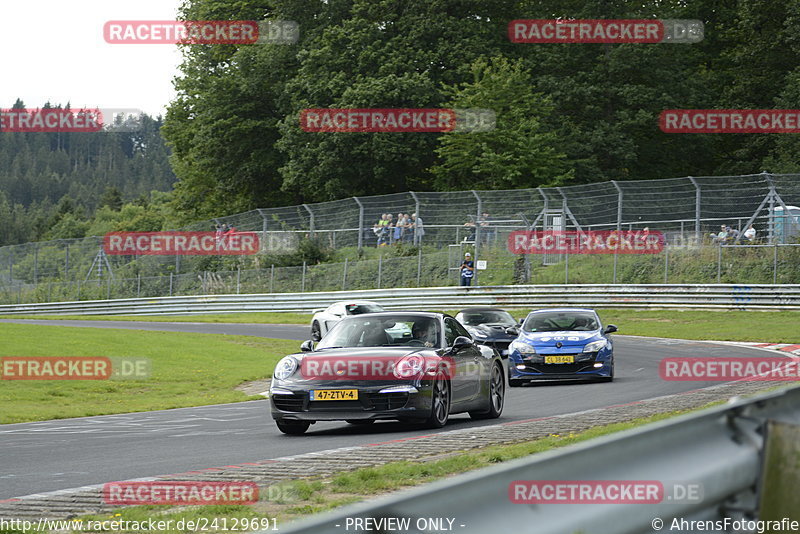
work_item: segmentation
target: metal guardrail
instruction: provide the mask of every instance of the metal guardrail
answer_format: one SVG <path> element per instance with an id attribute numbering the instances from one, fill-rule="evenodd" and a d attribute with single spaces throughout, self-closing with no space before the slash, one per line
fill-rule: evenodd
<path id="1" fill-rule="evenodd" d="M 364 504 L 347 507 L 300 523 L 283 531 L 298 534 L 311 533 L 318 534 L 350 532 L 356 518 L 410 518 L 410 528 L 402 532 L 424 532 L 415 527 L 419 518 L 451 518 L 454 532 L 497 533 L 535 532 L 539 534 L 591 533 L 640 534 L 658 532 L 656 517 L 660 518 L 663 532 L 696 532 L 689 528 L 670 529 L 673 518 L 692 520 L 755 519 L 765 442 L 765 424 L 769 420 L 796 424 L 800 419 L 800 388 L 794 388 L 672 419 L 466 474 Z M 702 489 L 702 498 L 687 503 L 665 498 L 657 504 L 517 504 L 510 502 L 509 485 L 520 480 L 542 481 L 570 480 L 661 481 L 666 488 L 669 482 L 698 484 Z M 394 532 L 390 530 L 360 529 L 364 532 Z"/>
<path id="2" fill-rule="evenodd" d="M 504 286 L 411 288 L 324 292 L 166 297 L 8 305 L 0 305 L 0 315 L 164 315 L 251 312 L 309 312 L 343 299 L 375 300 L 390 308 L 401 309 L 440 309 L 487 305 L 514 308 L 565 306 L 583 306 L 599 308 L 613 308 L 779 310 L 800 310 L 800 285 L 750 285 L 654 284 L 650 285 L 526 285 Z"/>

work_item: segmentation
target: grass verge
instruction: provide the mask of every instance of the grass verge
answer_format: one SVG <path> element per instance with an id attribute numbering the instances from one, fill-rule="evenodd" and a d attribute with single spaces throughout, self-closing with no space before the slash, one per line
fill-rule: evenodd
<path id="1" fill-rule="evenodd" d="M 10 423 L 188 407 L 242 401 L 252 398 L 234 388 L 243 382 L 269 377 L 276 362 L 284 355 L 296 351 L 297 341 L 238 336 L 103 329 L 74 328 L 55 326 L 0 324 L 0 356 L 64 357 L 87 356 L 121 357 L 148 360 L 151 373 L 148 378 L 131 380 L 1 380 L 0 385 L 0 423 Z"/>
<path id="2" fill-rule="evenodd" d="M 293 324 L 310 325 L 312 315 L 303 313 L 275 312 L 253 312 L 249 313 L 212 314 L 196 315 L 156 316 L 124 315 L 104 315 L 88 316 L 78 315 L 74 316 L 64 315 L 0 315 L 0 319 L 8 319 L 71 320 L 102 321 L 171 322 L 202 323 L 246 323 L 269 324 Z"/>

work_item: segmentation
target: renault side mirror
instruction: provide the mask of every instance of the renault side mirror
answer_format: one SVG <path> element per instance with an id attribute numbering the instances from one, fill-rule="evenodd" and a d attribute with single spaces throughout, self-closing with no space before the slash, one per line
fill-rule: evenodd
<path id="1" fill-rule="evenodd" d="M 604 334 L 609 334 L 618 331 L 618 327 L 616 325 L 610 324 L 604 328 L 603 333 Z"/>

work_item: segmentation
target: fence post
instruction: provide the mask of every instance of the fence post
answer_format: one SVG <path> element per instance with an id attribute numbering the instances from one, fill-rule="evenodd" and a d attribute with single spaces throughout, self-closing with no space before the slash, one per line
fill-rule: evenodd
<path id="1" fill-rule="evenodd" d="M 722 249 L 722 245 L 718 245 L 718 256 L 717 283 L 721 283 L 721 271 Z"/>
<path id="2" fill-rule="evenodd" d="M 107 300 L 110 300 L 111 296 L 111 279 L 110 275 L 107 279 Z"/>
<path id="3" fill-rule="evenodd" d="M 303 263 L 302 270 L 301 288 L 301 292 L 305 292 L 306 272 L 307 265 L 305 260 Z"/>
<path id="4" fill-rule="evenodd" d="M 237 273 L 236 292 L 238 294 L 240 294 L 240 283 L 241 265 L 237 266 Z"/>
<path id="5" fill-rule="evenodd" d="M 81 284 L 80 277 L 78 277 L 77 282 L 77 291 L 76 300 L 80 301 L 81 299 Z"/>
<path id="6" fill-rule="evenodd" d="M 11 286 L 13 277 L 13 251 L 10 247 L 9 249 L 8 260 L 9 282 L 9 286 Z"/>
<path id="7" fill-rule="evenodd" d="M 34 285 L 38 285 L 38 244 L 34 242 L 34 260 L 33 281 Z"/>
<path id="8" fill-rule="evenodd" d="M 417 287 L 420 287 L 421 279 L 422 254 L 422 252 L 421 247 L 418 251 L 418 255 L 417 276 Z"/>
<path id="9" fill-rule="evenodd" d="M 257 210 L 259 214 L 262 218 L 262 234 L 260 246 L 261 251 L 267 248 L 266 242 L 267 243 L 268 219 L 264 214 L 263 210 L 259 208 Z"/>
<path id="10" fill-rule="evenodd" d="M 568 250 L 565 256 L 565 284 L 569 284 L 569 260 L 570 254 Z"/>
<path id="11" fill-rule="evenodd" d="M 773 284 L 777 284 L 777 275 L 778 253 L 778 244 L 774 242 L 773 264 Z"/>
<path id="12" fill-rule="evenodd" d="M 419 199 L 417 195 L 414 191 L 409 191 L 409 192 L 413 199 L 415 203 L 415 207 L 414 211 L 417 215 L 417 217 L 421 217 L 420 208 L 420 204 Z M 416 224 L 414 227 L 413 241 L 412 241 L 415 246 L 418 244 L 418 240 Z M 422 243 L 419 243 L 420 248 Z"/>
<path id="13" fill-rule="evenodd" d="M 700 244 L 701 234 L 700 220 L 701 218 L 701 188 L 697 181 L 696 181 L 694 177 L 690 176 L 689 175 L 689 179 L 695 188 L 695 238 L 697 243 Z"/>
<path id="14" fill-rule="evenodd" d="M 668 282 L 669 257 L 669 244 L 665 243 L 664 251 L 665 253 L 665 257 L 664 278 L 664 283 L 667 284 Z"/>
<path id="15" fill-rule="evenodd" d="M 70 252 L 69 243 L 66 243 L 65 252 L 65 258 L 64 279 L 65 281 L 68 280 L 69 268 L 69 261 L 70 257 L 69 250 Z"/>
<path id="16" fill-rule="evenodd" d="M 470 190 L 477 201 L 477 206 L 475 224 L 475 238 L 473 264 L 476 265 L 479 258 L 479 251 L 481 239 L 481 227 L 482 205 L 482 201 L 476 190 Z M 473 269 L 473 279 L 472 281 L 476 286 L 479 285 L 478 280 L 478 273 L 477 269 Z"/>
<path id="17" fill-rule="evenodd" d="M 623 191 L 616 181 L 612 180 L 611 182 L 617 190 L 618 194 L 617 219 L 616 227 L 617 233 L 617 246 L 614 253 L 613 276 L 613 284 L 617 284 L 617 269 L 618 259 L 619 239 L 619 235 L 621 231 L 622 219 L 623 197 Z"/>
<path id="18" fill-rule="evenodd" d="M 377 289 L 381 289 L 382 277 L 382 253 L 379 257 L 378 269 L 377 282 Z"/>
<path id="19" fill-rule="evenodd" d="M 173 294 L 173 274 L 174 273 L 170 272 L 169 283 L 169 296 L 172 296 Z"/>
<path id="20" fill-rule="evenodd" d="M 769 185 L 770 189 L 769 196 L 769 213 L 768 236 L 768 243 L 772 245 L 775 240 L 775 199 L 776 193 L 774 184 L 770 178 L 769 181 Z M 787 216 L 792 217 L 788 214 L 783 214 Z"/>
<path id="21" fill-rule="evenodd" d="M 270 291 L 268 292 L 273 293 L 274 291 L 274 264 L 271 265 L 270 274 Z"/>
<path id="22" fill-rule="evenodd" d="M 306 204 L 302 204 L 302 205 L 309 214 L 310 218 L 309 223 L 309 229 L 311 237 L 314 237 L 315 229 L 315 219 L 314 214 L 310 207 Z"/>
<path id="23" fill-rule="evenodd" d="M 343 268 L 342 291 L 346 290 L 347 271 L 348 267 L 348 258 L 345 258 L 345 260 Z"/>
<path id="24" fill-rule="evenodd" d="M 140 296 L 141 280 L 141 273 L 137 274 L 137 298 L 141 297 Z"/>
<path id="25" fill-rule="evenodd" d="M 357 204 L 359 209 L 358 226 L 358 240 L 357 238 L 358 246 L 357 244 L 359 252 L 363 247 L 364 221 L 364 208 L 362 203 L 358 197 L 352 197 Z"/>

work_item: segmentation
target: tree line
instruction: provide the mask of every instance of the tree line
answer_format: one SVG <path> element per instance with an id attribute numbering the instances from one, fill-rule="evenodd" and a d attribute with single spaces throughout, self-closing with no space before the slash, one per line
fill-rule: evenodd
<path id="1" fill-rule="evenodd" d="M 63 132 L 41 133 L 0 132 L 0 229 L 0 245 L 15 244 L 45 239 L 74 238 L 94 235 L 108 227 L 135 224 L 161 228 L 161 222 L 154 221 L 165 211 L 168 200 L 164 195 L 171 190 L 175 177 L 169 165 L 169 150 L 160 132 L 163 120 L 144 115 L 139 117 L 136 131 L 120 131 L 112 126 L 104 131 L 67 133 Z M 18 99 L 13 108 L 22 109 L 26 107 L 23 101 Z M 46 104 L 43 108 L 63 108 Z"/>
<path id="2" fill-rule="evenodd" d="M 330 0 L 188 0 L 182 12 L 186 20 L 266 19 L 298 21 L 301 39 L 294 45 L 250 46 L 186 46 L 176 101 L 169 107 L 163 132 L 174 151 L 173 164 L 178 180 L 173 203 L 182 214 L 195 218 L 262 207 L 413 190 L 507 189 L 604 181 L 798 171 L 797 136 L 776 134 L 666 134 L 659 130 L 658 117 L 663 109 L 752 108 L 794 108 L 800 93 L 799 41 L 794 30 L 800 11 L 795 0 Z M 507 26 L 511 20 L 520 19 L 700 19 L 706 28 L 703 42 L 692 44 L 521 44 L 509 42 Z M 298 123 L 299 111 L 309 108 L 440 108 L 489 108 L 496 111 L 496 129 L 483 133 L 318 133 L 302 131 Z"/>

